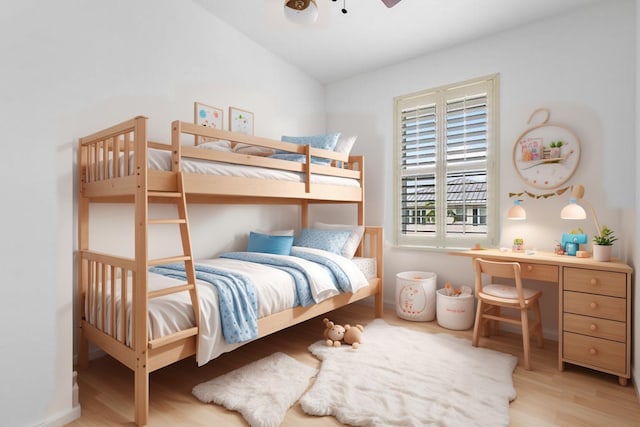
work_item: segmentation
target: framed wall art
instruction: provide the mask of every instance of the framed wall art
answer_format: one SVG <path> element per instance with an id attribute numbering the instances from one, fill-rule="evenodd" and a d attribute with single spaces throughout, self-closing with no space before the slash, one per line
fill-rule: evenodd
<path id="1" fill-rule="evenodd" d="M 216 129 L 223 129 L 223 110 L 219 108 L 211 106 L 198 102 L 194 102 L 194 124 Z M 196 145 L 202 142 L 206 142 L 209 138 L 201 138 L 201 141 L 196 135 Z"/>
<path id="2" fill-rule="evenodd" d="M 235 107 L 229 107 L 229 130 L 233 132 L 237 132 L 250 135 L 253 135 L 254 129 L 254 117 L 253 113 L 245 110 L 239 109 Z"/>

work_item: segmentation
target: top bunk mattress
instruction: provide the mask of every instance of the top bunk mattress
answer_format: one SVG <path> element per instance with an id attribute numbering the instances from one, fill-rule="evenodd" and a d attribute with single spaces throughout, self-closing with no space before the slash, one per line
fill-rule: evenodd
<path id="1" fill-rule="evenodd" d="M 296 182 L 305 182 L 305 174 L 297 172 L 254 166 L 183 157 L 181 163 L 182 172 L 208 175 L 241 177 L 257 179 Z M 148 148 L 148 166 L 150 170 L 171 171 L 171 152 L 166 150 Z M 311 174 L 310 183 L 345 186 L 357 188 L 361 186 L 357 179 L 318 174 Z M 120 176 L 124 175 L 124 155 L 120 154 Z M 134 170 L 134 158 L 130 155 L 129 167 L 130 171 Z M 111 165 L 108 170 L 112 170 Z"/>

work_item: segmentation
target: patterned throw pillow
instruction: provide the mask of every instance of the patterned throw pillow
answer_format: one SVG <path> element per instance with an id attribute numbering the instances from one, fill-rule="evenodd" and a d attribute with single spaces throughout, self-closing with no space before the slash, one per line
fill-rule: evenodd
<path id="1" fill-rule="evenodd" d="M 339 224 L 329 224 L 317 222 L 313 226 L 318 229 L 329 230 L 346 230 L 351 232 L 350 236 L 343 247 L 341 253 L 345 257 L 352 259 L 362 239 L 364 232 L 364 226 Z"/>
<path id="2" fill-rule="evenodd" d="M 294 137 L 292 136 L 282 136 L 281 139 L 284 142 L 294 143 L 300 145 L 309 145 L 314 148 L 322 149 L 326 150 L 333 151 L 337 143 L 341 133 L 333 133 L 331 134 L 327 134 L 311 136 Z M 312 163 L 323 164 L 329 162 L 331 160 L 317 157 L 311 157 Z M 294 154 L 281 150 L 276 150 L 276 155 L 287 154 Z"/>
<path id="3" fill-rule="evenodd" d="M 283 142 L 287 142 L 294 143 L 300 145 L 310 145 L 315 148 L 333 151 L 337 143 L 341 133 L 331 133 L 333 134 L 328 134 L 309 136 L 293 137 L 295 136 L 282 136 L 281 139 Z"/>
<path id="4" fill-rule="evenodd" d="M 294 240 L 294 246 L 300 246 L 324 250 L 342 255 L 342 249 L 351 235 L 351 230 L 326 230 L 302 228 L 300 235 Z"/>

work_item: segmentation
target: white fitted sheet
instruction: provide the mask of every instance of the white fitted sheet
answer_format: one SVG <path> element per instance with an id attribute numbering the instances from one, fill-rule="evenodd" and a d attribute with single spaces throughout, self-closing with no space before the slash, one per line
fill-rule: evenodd
<path id="1" fill-rule="evenodd" d="M 303 173 L 260 167 L 189 158 L 182 158 L 181 167 L 183 172 L 223 176 L 234 176 L 251 178 L 298 182 L 305 182 L 305 176 Z M 148 149 L 148 165 L 150 170 L 163 170 L 167 171 L 171 170 L 171 154 L 168 150 Z M 359 181 L 355 179 L 317 174 L 311 174 L 311 183 L 337 185 L 352 187 L 360 187 Z M 123 174 L 124 155 L 120 154 L 120 173 Z M 134 164 L 133 155 L 130 158 L 130 170 L 133 170 Z M 108 167 L 109 171 L 111 171 L 111 166 Z"/>

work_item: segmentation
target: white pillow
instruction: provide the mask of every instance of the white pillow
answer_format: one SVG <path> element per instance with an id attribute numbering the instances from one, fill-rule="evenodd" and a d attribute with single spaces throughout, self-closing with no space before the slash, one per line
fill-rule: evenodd
<path id="1" fill-rule="evenodd" d="M 231 142 L 227 140 L 212 140 L 198 144 L 198 148 L 208 149 L 212 150 L 221 151 L 232 151 Z"/>
<path id="2" fill-rule="evenodd" d="M 334 149 L 335 152 L 344 153 L 349 155 L 355 143 L 357 136 L 341 136 L 338 141 Z"/>
<path id="3" fill-rule="evenodd" d="M 257 229 L 259 230 L 253 230 L 253 232 L 262 234 L 266 235 L 279 236 L 294 236 L 294 230 L 292 229 L 278 230 L 269 231 L 263 230 Z"/>
<path id="4" fill-rule="evenodd" d="M 244 154 L 264 157 L 272 155 L 275 153 L 275 150 L 267 147 L 255 146 L 243 143 L 239 143 L 234 147 L 233 151 L 240 154 Z"/>
<path id="5" fill-rule="evenodd" d="M 362 239 L 364 232 L 364 226 L 339 224 L 331 224 L 316 222 L 313 228 L 328 230 L 347 230 L 351 231 L 351 234 L 344 245 L 341 252 L 344 257 L 351 259 L 354 255 Z"/>

